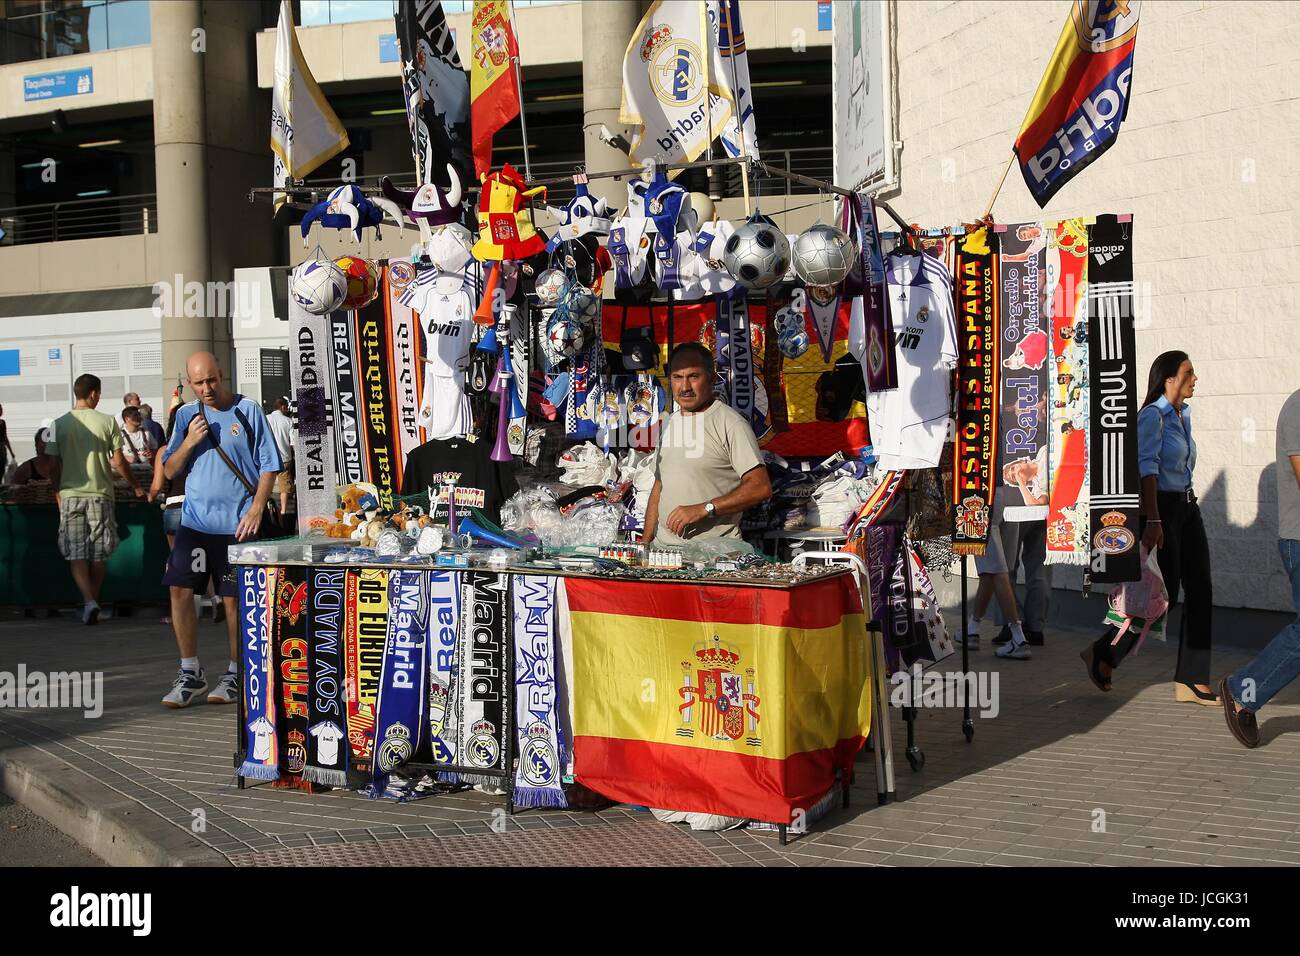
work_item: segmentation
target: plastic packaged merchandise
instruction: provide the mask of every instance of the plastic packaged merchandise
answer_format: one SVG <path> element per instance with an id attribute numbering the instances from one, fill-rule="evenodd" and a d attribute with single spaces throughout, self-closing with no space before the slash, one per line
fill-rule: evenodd
<path id="1" fill-rule="evenodd" d="M 566 517 L 561 515 L 557 503 L 559 497 L 573 490 L 565 485 L 541 485 L 521 491 L 509 499 L 501 508 L 502 528 L 511 532 L 533 531 L 546 546 L 552 548 L 567 548 L 587 545 L 599 547 L 616 541 L 625 512 L 625 504 L 621 502 L 593 501 Z"/>

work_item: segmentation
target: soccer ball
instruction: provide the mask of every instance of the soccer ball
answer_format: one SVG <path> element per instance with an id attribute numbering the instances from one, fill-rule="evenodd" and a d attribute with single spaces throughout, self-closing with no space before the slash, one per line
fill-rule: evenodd
<path id="1" fill-rule="evenodd" d="M 574 286 L 567 299 L 567 306 L 569 314 L 575 319 L 585 325 L 591 325 L 597 317 L 600 303 L 599 297 L 592 291 L 583 287 Z"/>
<path id="2" fill-rule="evenodd" d="M 748 289 L 764 290 L 782 279 L 790 263 L 790 245 L 784 234 L 767 217 L 755 216 L 738 228 L 725 244 L 723 254 L 723 264 L 727 271 L 735 280 Z"/>
<path id="3" fill-rule="evenodd" d="M 810 348 L 811 340 L 806 330 L 802 329 L 779 336 L 778 341 L 778 348 L 785 357 L 793 359 L 799 358 Z"/>
<path id="4" fill-rule="evenodd" d="M 795 241 L 792 255 L 795 272 L 805 284 L 815 286 L 829 286 L 837 284 L 847 276 L 857 256 L 856 244 L 848 235 L 836 227 L 819 223 L 802 233 Z"/>
<path id="5" fill-rule="evenodd" d="M 359 309 L 372 302 L 378 293 L 379 275 L 377 266 L 371 261 L 360 257 L 344 256 L 334 260 L 334 264 L 341 270 L 346 279 L 346 294 L 342 304 L 344 308 L 351 310 Z"/>
<path id="6" fill-rule="evenodd" d="M 315 315 L 327 315 L 338 309 L 344 301 L 348 286 L 347 278 L 337 264 L 330 260 L 306 260 L 293 270 L 289 285 L 290 293 L 295 302 L 309 313 Z"/>
<path id="7" fill-rule="evenodd" d="M 778 337 L 785 336 L 804 331 L 806 327 L 805 316 L 802 312 L 787 306 L 776 313 L 773 324 Z"/>
<path id="8" fill-rule="evenodd" d="M 557 304 L 566 284 L 566 278 L 563 272 L 557 269 L 548 269 L 543 271 L 537 276 L 534 287 L 536 295 L 543 306 L 553 306 Z"/>
<path id="9" fill-rule="evenodd" d="M 582 351 L 586 345 L 587 334 L 585 328 L 575 318 L 571 316 L 559 318 L 552 322 L 548 328 L 547 339 L 552 350 L 563 356 L 571 356 Z"/>

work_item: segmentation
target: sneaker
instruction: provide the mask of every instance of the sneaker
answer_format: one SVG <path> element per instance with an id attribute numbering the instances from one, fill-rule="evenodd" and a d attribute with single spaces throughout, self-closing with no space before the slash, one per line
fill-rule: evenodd
<path id="1" fill-rule="evenodd" d="M 208 704 L 228 704 L 235 703 L 239 696 L 239 688 L 238 675 L 227 671 L 219 679 L 216 685 L 207 698 Z"/>
<path id="2" fill-rule="evenodd" d="M 82 618 L 83 624 L 88 625 L 93 625 L 97 623 L 100 615 L 101 609 L 96 602 L 90 602 L 83 605 Z"/>
<path id="3" fill-rule="evenodd" d="M 1024 660 L 1030 660 L 1032 656 L 1027 643 L 1022 643 L 1018 644 L 1011 642 L 998 648 L 995 652 L 995 656 L 1005 659 Z"/>
<path id="4" fill-rule="evenodd" d="M 965 644 L 970 650 L 978 650 L 980 646 L 980 641 L 979 634 L 976 632 L 963 636 L 959 634 L 954 636 L 954 643 L 959 647 Z"/>
<path id="5" fill-rule="evenodd" d="M 997 636 L 994 638 L 992 643 L 996 646 L 1001 646 L 1012 640 L 1012 636 L 1008 625 L 1003 625 Z"/>
<path id="6" fill-rule="evenodd" d="M 194 701 L 195 697 L 207 690 L 208 686 L 202 668 L 197 674 L 180 668 L 171 690 L 162 700 L 162 704 L 168 708 L 177 709 L 189 706 Z"/>
<path id="7" fill-rule="evenodd" d="M 1042 631 L 1032 631 L 1028 630 L 1025 632 L 1027 644 L 1034 646 L 1043 646 L 1044 642 L 1044 635 Z"/>

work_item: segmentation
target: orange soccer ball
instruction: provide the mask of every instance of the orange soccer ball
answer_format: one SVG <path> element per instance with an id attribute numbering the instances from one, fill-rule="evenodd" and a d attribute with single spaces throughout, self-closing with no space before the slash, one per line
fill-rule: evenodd
<path id="1" fill-rule="evenodd" d="M 347 286 L 347 292 L 341 307 L 350 310 L 360 309 L 375 299 L 378 292 L 379 282 L 379 270 L 375 263 L 364 258 L 353 256 L 341 256 L 333 262 L 345 274 Z"/>

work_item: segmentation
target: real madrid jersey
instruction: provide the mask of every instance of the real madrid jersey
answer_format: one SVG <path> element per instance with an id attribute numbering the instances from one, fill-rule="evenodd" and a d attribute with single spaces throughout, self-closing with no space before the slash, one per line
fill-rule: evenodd
<path id="1" fill-rule="evenodd" d="M 419 316 L 426 338 L 426 364 L 423 395 L 418 420 L 428 440 L 454 437 L 467 434 L 471 425 L 471 411 L 469 398 L 465 391 L 465 369 L 468 365 L 473 325 L 473 305 L 469 295 L 463 288 L 449 293 L 441 293 L 431 286 L 427 292 Z"/>
<path id="2" fill-rule="evenodd" d="M 866 401 L 872 445 L 882 468 L 893 470 L 938 466 L 951 415 L 950 375 L 958 359 L 951 276 L 941 262 L 928 255 L 914 255 L 891 255 L 886 258 L 887 288 L 898 372 L 898 389 L 868 393 Z"/>

